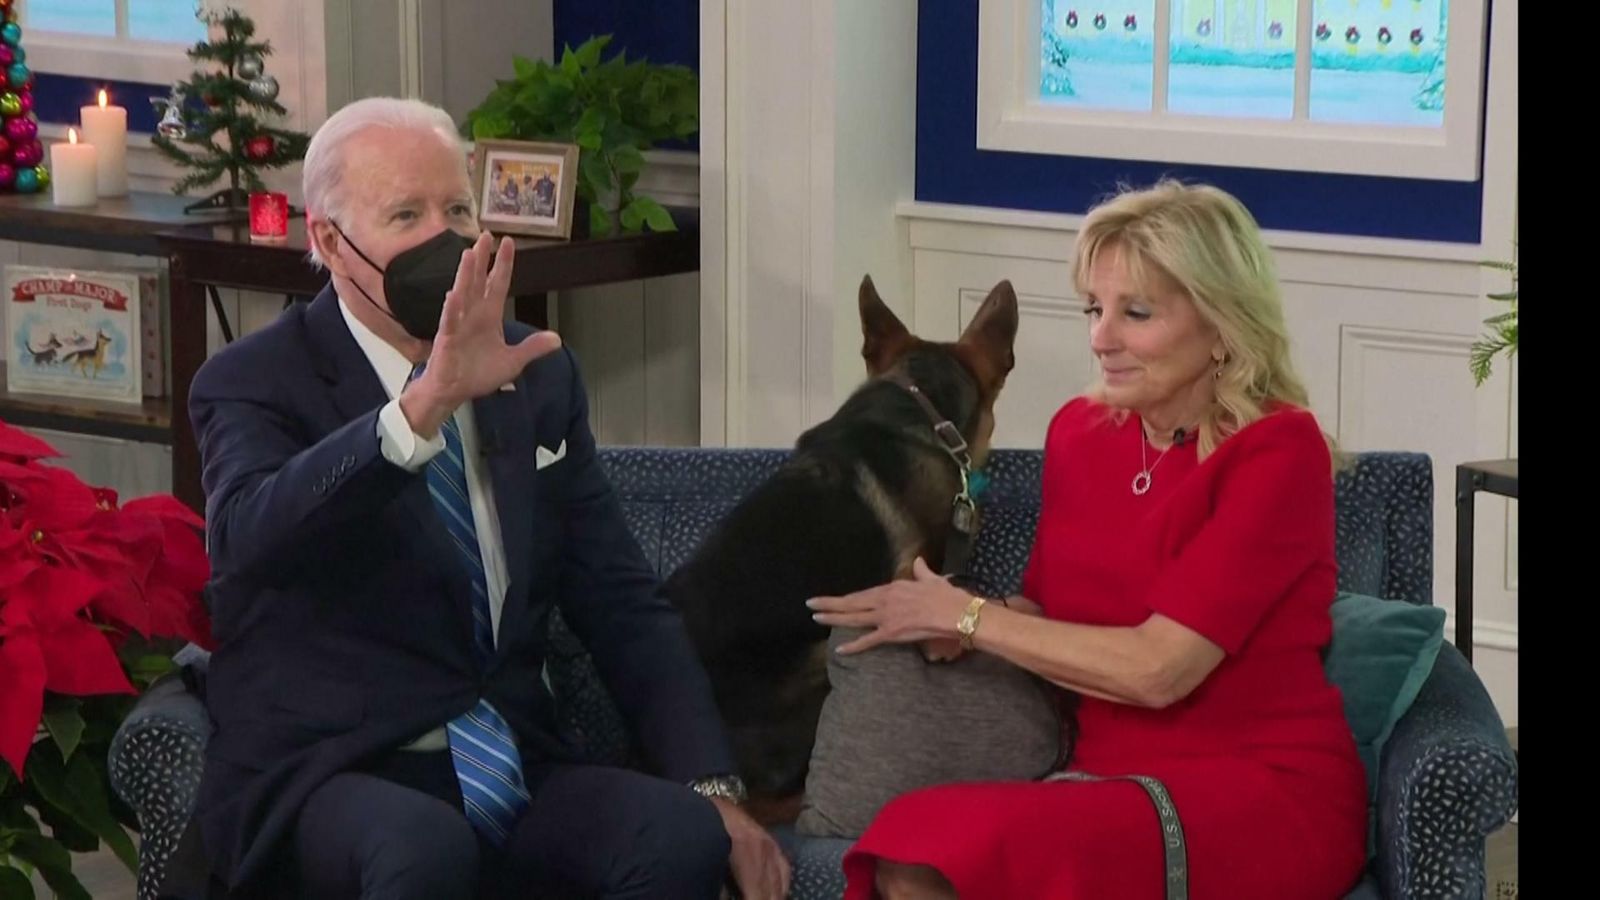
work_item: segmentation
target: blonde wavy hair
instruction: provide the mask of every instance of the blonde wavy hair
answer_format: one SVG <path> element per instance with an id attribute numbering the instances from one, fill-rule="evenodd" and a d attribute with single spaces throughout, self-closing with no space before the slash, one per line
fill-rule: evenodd
<path id="1" fill-rule="evenodd" d="M 1233 195 L 1209 185 L 1188 185 L 1169 179 L 1143 190 L 1126 188 L 1088 213 L 1077 240 L 1073 282 L 1080 294 L 1086 293 L 1089 274 L 1100 252 L 1118 247 L 1135 283 L 1145 290 L 1164 283 L 1177 286 L 1193 301 L 1202 319 L 1217 329 L 1225 353 L 1215 385 L 1215 400 L 1200 426 L 1199 453 L 1202 460 L 1233 434 L 1262 417 L 1268 405 L 1278 402 L 1309 410 L 1309 396 L 1293 365 L 1280 288 L 1273 259 L 1254 217 Z M 1336 473 L 1344 462 L 1333 439 L 1326 434 Z M 1098 402 L 1104 402 L 1104 383 L 1098 380 L 1087 393 Z"/>

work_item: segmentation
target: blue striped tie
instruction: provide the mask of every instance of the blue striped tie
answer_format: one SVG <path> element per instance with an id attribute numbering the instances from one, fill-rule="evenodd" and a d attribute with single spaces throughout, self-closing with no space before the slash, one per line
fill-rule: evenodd
<path id="1" fill-rule="evenodd" d="M 520 758 L 508 724 L 486 699 L 480 699 L 475 707 L 447 725 L 449 743 L 468 821 L 496 847 L 503 847 L 520 814 L 528 807 L 530 796 L 523 782 Z M 453 417 L 445 419 L 442 428 L 446 448 L 432 459 L 426 469 L 427 483 L 441 520 L 462 557 L 471 580 L 475 645 L 480 664 L 487 664 L 494 654 L 494 639 L 486 575 L 471 507 L 460 430 Z M 420 364 L 412 376 L 421 374 Z"/>

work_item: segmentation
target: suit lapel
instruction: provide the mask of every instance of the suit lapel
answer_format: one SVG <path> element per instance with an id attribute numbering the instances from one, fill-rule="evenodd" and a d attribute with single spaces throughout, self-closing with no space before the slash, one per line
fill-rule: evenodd
<path id="1" fill-rule="evenodd" d="M 347 422 L 368 414 L 386 404 L 389 397 L 372 365 L 350 331 L 339 308 L 337 296 L 330 283 L 313 301 L 305 316 L 310 338 L 318 352 L 315 356 L 320 375 L 329 383 L 334 404 L 340 415 Z M 400 501 L 417 528 L 421 542 L 432 548 L 437 558 L 449 560 L 461 576 L 457 581 L 462 585 L 459 622 L 462 633 L 471 641 L 473 631 L 467 571 L 438 514 L 425 478 L 421 473 L 401 492 Z"/>
<path id="2" fill-rule="evenodd" d="M 339 307 L 337 296 L 330 284 L 313 300 L 306 314 L 306 324 L 310 341 L 317 349 L 316 359 L 320 377 L 331 384 L 335 406 L 347 421 L 368 413 L 387 402 L 388 396 L 371 364 L 352 335 Z"/>

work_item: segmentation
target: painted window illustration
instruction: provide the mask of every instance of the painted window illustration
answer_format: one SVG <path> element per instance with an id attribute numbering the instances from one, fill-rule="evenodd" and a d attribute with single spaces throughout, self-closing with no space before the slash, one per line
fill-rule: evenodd
<path id="1" fill-rule="evenodd" d="M 1087 109 L 1158 112 L 1183 115 L 1438 128 L 1443 125 L 1448 0 L 1042 0 L 1040 98 L 1052 103 Z M 1158 11 L 1167 27 L 1165 36 L 1156 34 Z"/>

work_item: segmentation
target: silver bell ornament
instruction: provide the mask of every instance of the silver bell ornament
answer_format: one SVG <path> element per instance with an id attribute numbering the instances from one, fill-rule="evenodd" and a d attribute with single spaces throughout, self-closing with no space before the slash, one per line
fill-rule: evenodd
<path id="1" fill-rule="evenodd" d="M 181 140 L 187 136 L 187 129 L 180 108 L 175 105 L 170 105 L 166 109 L 157 127 L 158 134 L 173 140 Z"/>
<path id="2" fill-rule="evenodd" d="M 183 116 L 183 99 L 182 92 L 178 85 L 172 85 L 168 97 L 151 97 L 150 101 L 155 108 L 162 111 L 162 116 L 157 126 L 157 133 L 172 140 L 183 140 L 187 133 L 186 122 Z"/>
<path id="3" fill-rule="evenodd" d="M 237 65 L 237 74 L 243 79 L 255 79 L 264 72 L 264 60 L 258 55 L 253 54 L 241 58 Z"/>

